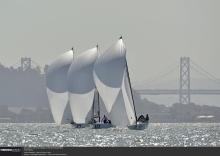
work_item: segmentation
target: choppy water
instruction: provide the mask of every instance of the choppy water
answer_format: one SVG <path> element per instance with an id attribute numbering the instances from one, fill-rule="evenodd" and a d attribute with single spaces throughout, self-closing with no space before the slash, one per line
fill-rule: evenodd
<path id="1" fill-rule="evenodd" d="M 47 124 L 42 123 L 38 124 L 34 123 L 33 124 L 15 123 L 0 123 L 0 146 L 18 146 L 33 147 L 50 146 L 61 147 L 88 146 L 119 147 L 126 146 L 124 147 L 144 146 L 142 147 L 150 146 L 169 147 L 176 146 L 180 147 L 189 146 L 206 146 L 204 147 L 212 146 L 216 146 L 220 147 L 220 123 L 150 123 L 147 129 L 143 130 L 131 130 L 126 127 L 120 127 L 105 129 L 90 129 L 92 128 L 76 129 L 71 126 L 73 125 L 58 125 L 49 123 Z"/>

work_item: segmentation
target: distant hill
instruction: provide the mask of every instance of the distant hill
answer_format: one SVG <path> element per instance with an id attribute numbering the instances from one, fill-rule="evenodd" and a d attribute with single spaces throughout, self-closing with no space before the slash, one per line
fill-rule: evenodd
<path id="1" fill-rule="evenodd" d="M 38 71 L 34 69 L 28 69 L 24 71 L 23 72 L 20 68 L 16 69 L 12 68 L 7 68 L 3 66 L 0 63 L 0 105 L 4 105 L 12 107 L 48 107 L 49 105 L 47 97 L 45 79 L 45 75 L 43 74 L 38 73 Z"/>

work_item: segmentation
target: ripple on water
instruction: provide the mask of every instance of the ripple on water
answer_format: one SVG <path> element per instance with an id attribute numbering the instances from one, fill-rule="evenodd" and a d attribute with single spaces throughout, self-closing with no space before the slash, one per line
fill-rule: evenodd
<path id="1" fill-rule="evenodd" d="M 43 147 L 45 146 L 74 147 L 74 146 L 79 147 L 83 146 L 90 147 L 96 146 L 105 147 L 141 147 L 139 146 L 148 147 L 168 147 L 179 146 L 183 147 L 196 146 L 220 146 L 220 123 L 150 123 L 147 129 L 140 131 L 131 130 L 126 127 L 114 127 L 107 129 L 92 129 L 90 128 L 76 129 L 71 125 L 68 124 L 64 125 L 59 125 L 47 123 L 35 124 L 37 123 L 25 123 L 27 124 L 19 123 L 14 124 L 6 123 L 0 123 L 0 146 L 8 146 Z"/>

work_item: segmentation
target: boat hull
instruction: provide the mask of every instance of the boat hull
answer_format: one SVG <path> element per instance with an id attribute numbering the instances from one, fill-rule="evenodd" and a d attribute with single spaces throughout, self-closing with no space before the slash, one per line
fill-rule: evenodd
<path id="1" fill-rule="evenodd" d="M 76 128 L 83 128 L 90 127 L 91 124 L 81 123 L 75 123 L 74 126 Z"/>
<path id="2" fill-rule="evenodd" d="M 100 129 L 113 127 L 114 126 L 110 123 L 94 123 L 92 128 L 95 129 Z"/>
<path id="3" fill-rule="evenodd" d="M 135 130 L 143 130 L 147 128 L 148 126 L 148 122 L 143 122 L 145 123 L 139 122 L 138 121 L 137 125 L 132 125 L 127 127 L 130 129 Z"/>

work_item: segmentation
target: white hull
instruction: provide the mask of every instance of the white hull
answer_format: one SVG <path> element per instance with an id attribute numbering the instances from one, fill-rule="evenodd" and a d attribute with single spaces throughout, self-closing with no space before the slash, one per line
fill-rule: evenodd
<path id="1" fill-rule="evenodd" d="M 147 128 L 149 123 L 147 122 L 143 123 L 141 122 L 137 122 L 137 125 L 132 125 L 127 127 L 130 129 L 135 130 L 143 130 Z"/>
<path id="2" fill-rule="evenodd" d="M 92 128 L 95 129 L 99 129 L 106 128 L 115 127 L 110 123 L 101 123 L 97 122 L 99 123 L 94 123 Z"/>
<path id="3" fill-rule="evenodd" d="M 74 127 L 77 128 L 84 128 L 92 126 L 91 125 L 91 124 L 82 123 L 78 123 L 76 124 L 75 122 Z"/>

